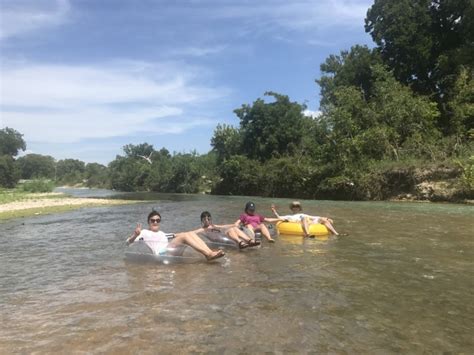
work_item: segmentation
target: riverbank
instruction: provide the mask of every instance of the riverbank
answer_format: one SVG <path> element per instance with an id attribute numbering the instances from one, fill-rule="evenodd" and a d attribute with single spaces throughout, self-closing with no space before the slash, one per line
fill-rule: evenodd
<path id="1" fill-rule="evenodd" d="M 139 201 L 112 199 L 82 198 L 71 197 L 61 193 L 27 193 L 3 192 L 0 201 L 0 220 L 55 213 L 68 211 L 86 207 L 93 207 L 121 205 L 141 202 Z"/>

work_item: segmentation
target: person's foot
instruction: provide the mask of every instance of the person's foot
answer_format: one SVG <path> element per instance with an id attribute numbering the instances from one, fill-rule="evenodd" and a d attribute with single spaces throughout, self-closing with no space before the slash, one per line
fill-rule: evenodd
<path id="1" fill-rule="evenodd" d="M 238 243 L 239 249 L 244 249 L 250 246 L 249 244 L 243 241 L 241 241 Z"/>
<path id="2" fill-rule="evenodd" d="M 206 256 L 206 259 L 209 261 L 217 259 L 222 257 L 225 256 L 225 252 L 221 250 L 216 250 L 218 251 L 214 251 L 210 254 Z"/>
<path id="3" fill-rule="evenodd" d="M 248 241 L 247 242 L 248 246 L 251 247 L 259 246 L 261 244 L 260 241 L 257 241 L 252 239 Z"/>
<path id="4" fill-rule="evenodd" d="M 267 240 L 269 241 L 267 242 L 271 243 L 275 243 L 275 240 L 272 238 L 271 238 Z"/>

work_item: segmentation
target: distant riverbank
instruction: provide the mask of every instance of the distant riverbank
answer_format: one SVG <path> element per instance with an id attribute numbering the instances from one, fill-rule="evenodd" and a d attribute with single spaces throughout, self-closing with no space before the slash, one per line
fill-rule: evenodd
<path id="1" fill-rule="evenodd" d="M 2 191 L 2 197 L 0 200 L 0 220 L 46 214 L 62 212 L 85 207 L 121 205 L 133 203 L 138 203 L 139 201 L 115 199 L 83 198 L 69 196 L 63 193 L 54 192 L 50 193 L 24 193 L 8 192 Z"/>

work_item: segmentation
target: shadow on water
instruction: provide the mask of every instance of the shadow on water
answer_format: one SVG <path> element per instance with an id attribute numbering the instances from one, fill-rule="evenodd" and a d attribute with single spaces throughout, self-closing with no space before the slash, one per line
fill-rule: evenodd
<path id="1" fill-rule="evenodd" d="M 210 210 L 216 223 L 234 223 L 249 197 L 230 197 L 141 193 L 125 195 L 131 198 L 145 200 L 144 204 L 82 209 L 60 214 L 15 220 L 2 224 L 2 234 L 9 238 L 0 250 L 0 304 L 1 324 L 0 353 L 106 352 L 142 352 L 146 353 L 207 352 L 253 353 L 259 352 L 374 353 L 470 353 L 474 351 L 472 336 L 474 309 L 472 302 L 474 273 L 472 207 L 459 205 L 302 201 L 307 213 L 333 217 L 338 230 L 351 233 L 348 237 L 308 238 L 279 236 L 274 245 L 263 242 L 261 248 L 229 251 L 222 263 L 164 264 L 126 262 L 124 258 L 126 248 L 124 241 L 138 222 L 145 224 L 147 213 L 154 207 L 162 213 L 162 229 L 169 232 L 189 230 L 198 227 L 200 211 Z M 260 213 L 270 215 L 270 203 L 275 203 L 281 212 L 286 212 L 289 200 L 284 199 L 251 198 Z M 109 191 L 81 191 L 82 196 L 94 197 L 124 196 Z"/>

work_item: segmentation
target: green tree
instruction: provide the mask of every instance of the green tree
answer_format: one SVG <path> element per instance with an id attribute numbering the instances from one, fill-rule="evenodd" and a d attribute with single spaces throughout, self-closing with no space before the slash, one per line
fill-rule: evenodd
<path id="1" fill-rule="evenodd" d="M 56 170 L 56 180 L 61 183 L 66 184 L 75 184 L 82 183 L 85 178 L 85 162 L 75 159 L 65 159 L 57 161 Z"/>
<path id="2" fill-rule="evenodd" d="M 462 65 L 472 68 L 474 64 L 474 46 L 472 45 L 474 36 L 474 3 L 470 0 L 402 0 L 398 1 L 384 0 L 375 0 L 374 5 L 368 10 L 365 27 L 377 44 L 384 62 L 393 70 L 396 78 L 401 82 L 409 85 L 418 93 L 430 95 L 434 95 L 442 113 L 438 124 L 446 133 L 450 132 L 452 115 L 445 111 L 445 103 L 452 99 L 455 82 Z"/>
<path id="3" fill-rule="evenodd" d="M 151 168 L 145 184 L 146 189 L 153 191 L 160 192 L 166 192 L 170 191 L 170 181 L 172 178 L 172 157 L 170 153 L 167 149 L 163 148 L 153 154 L 153 159 Z"/>
<path id="4" fill-rule="evenodd" d="M 201 173 L 199 170 L 199 166 L 197 162 L 197 156 L 195 152 L 191 154 L 178 154 L 172 157 L 172 176 L 168 183 L 168 187 L 169 191 L 180 193 L 198 193 L 201 181 Z"/>
<path id="5" fill-rule="evenodd" d="M 23 135 L 17 131 L 11 128 L 6 127 L 6 128 L 0 130 L 0 155 L 7 155 L 13 157 L 17 155 L 20 150 L 26 150 L 26 144 L 23 139 Z"/>
<path id="6" fill-rule="evenodd" d="M 107 167 L 101 164 L 95 163 L 88 163 L 85 167 L 85 174 L 84 176 L 86 180 L 86 186 L 91 187 L 97 187 L 104 188 L 109 186 L 110 180 L 108 175 L 108 171 Z"/>
<path id="7" fill-rule="evenodd" d="M 129 144 L 123 147 L 124 152 L 126 155 L 126 157 L 130 157 L 139 158 L 142 156 L 147 157 L 149 157 L 154 151 L 153 145 L 151 145 L 147 143 L 143 143 L 137 145 Z"/>
<path id="8" fill-rule="evenodd" d="M 316 82 L 321 88 L 321 106 L 323 107 L 335 99 L 334 94 L 334 90 L 341 86 L 352 86 L 358 88 L 366 101 L 371 97 L 373 89 L 374 75 L 372 71 L 372 66 L 383 63 L 378 51 L 370 49 L 366 46 L 357 45 L 352 47 L 350 51 L 341 51 L 340 55 L 331 55 L 319 66 L 322 74 L 320 78 Z"/>
<path id="9" fill-rule="evenodd" d="M 53 157 L 37 154 L 28 154 L 24 156 L 17 159 L 16 161 L 21 172 L 21 178 L 24 179 L 55 179 L 55 168 L 56 164 Z"/>
<path id="10" fill-rule="evenodd" d="M 221 180 L 217 183 L 212 192 L 215 194 L 256 195 L 261 195 L 261 181 L 260 176 L 262 170 L 256 162 L 242 155 L 235 155 L 218 166 L 218 170 Z"/>
<path id="11" fill-rule="evenodd" d="M 15 186 L 20 177 L 20 172 L 14 158 L 20 150 L 26 150 L 26 145 L 22 134 L 11 128 L 6 127 L 6 128 L 0 130 L 0 186 L 10 188 Z"/>
<path id="12" fill-rule="evenodd" d="M 211 139 L 212 150 L 217 154 L 218 163 L 230 158 L 233 154 L 234 155 L 238 154 L 241 147 L 240 139 L 241 139 L 239 130 L 231 126 L 224 124 L 218 124 Z"/>
<path id="13" fill-rule="evenodd" d="M 240 120 L 241 148 L 242 153 L 253 159 L 264 162 L 274 156 L 280 156 L 293 153 L 300 148 L 303 136 L 304 122 L 307 118 L 302 114 L 306 107 L 295 102 L 291 102 L 288 96 L 282 95 L 272 92 L 267 92 L 265 95 L 274 97 L 275 101 L 270 103 L 266 103 L 261 99 L 256 100 L 252 105 L 243 105 L 241 108 L 234 111 Z"/>
<path id="14" fill-rule="evenodd" d="M 110 163 L 108 167 L 110 172 L 111 186 L 114 189 L 122 191 L 129 191 L 146 190 L 145 183 L 149 177 L 151 170 L 150 164 L 145 164 L 136 159 L 127 157 L 118 156 L 115 160 Z"/>
<path id="15" fill-rule="evenodd" d="M 8 155 L 0 155 L 0 187 L 13 188 L 17 183 L 20 177 L 20 171 L 15 163 L 14 159 Z"/>
<path id="16" fill-rule="evenodd" d="M 449 128 L 449 133 L 456 135 L 458 137 L 467 136 L 469 131 L 474 130 L 474 87 L 473 70 L 466 67 L 461 67 L 460 72 L 454 86 L 450 101 L 447 104 L 447 111 L 450 116 L 449 120 L 451 124 Z"/>

